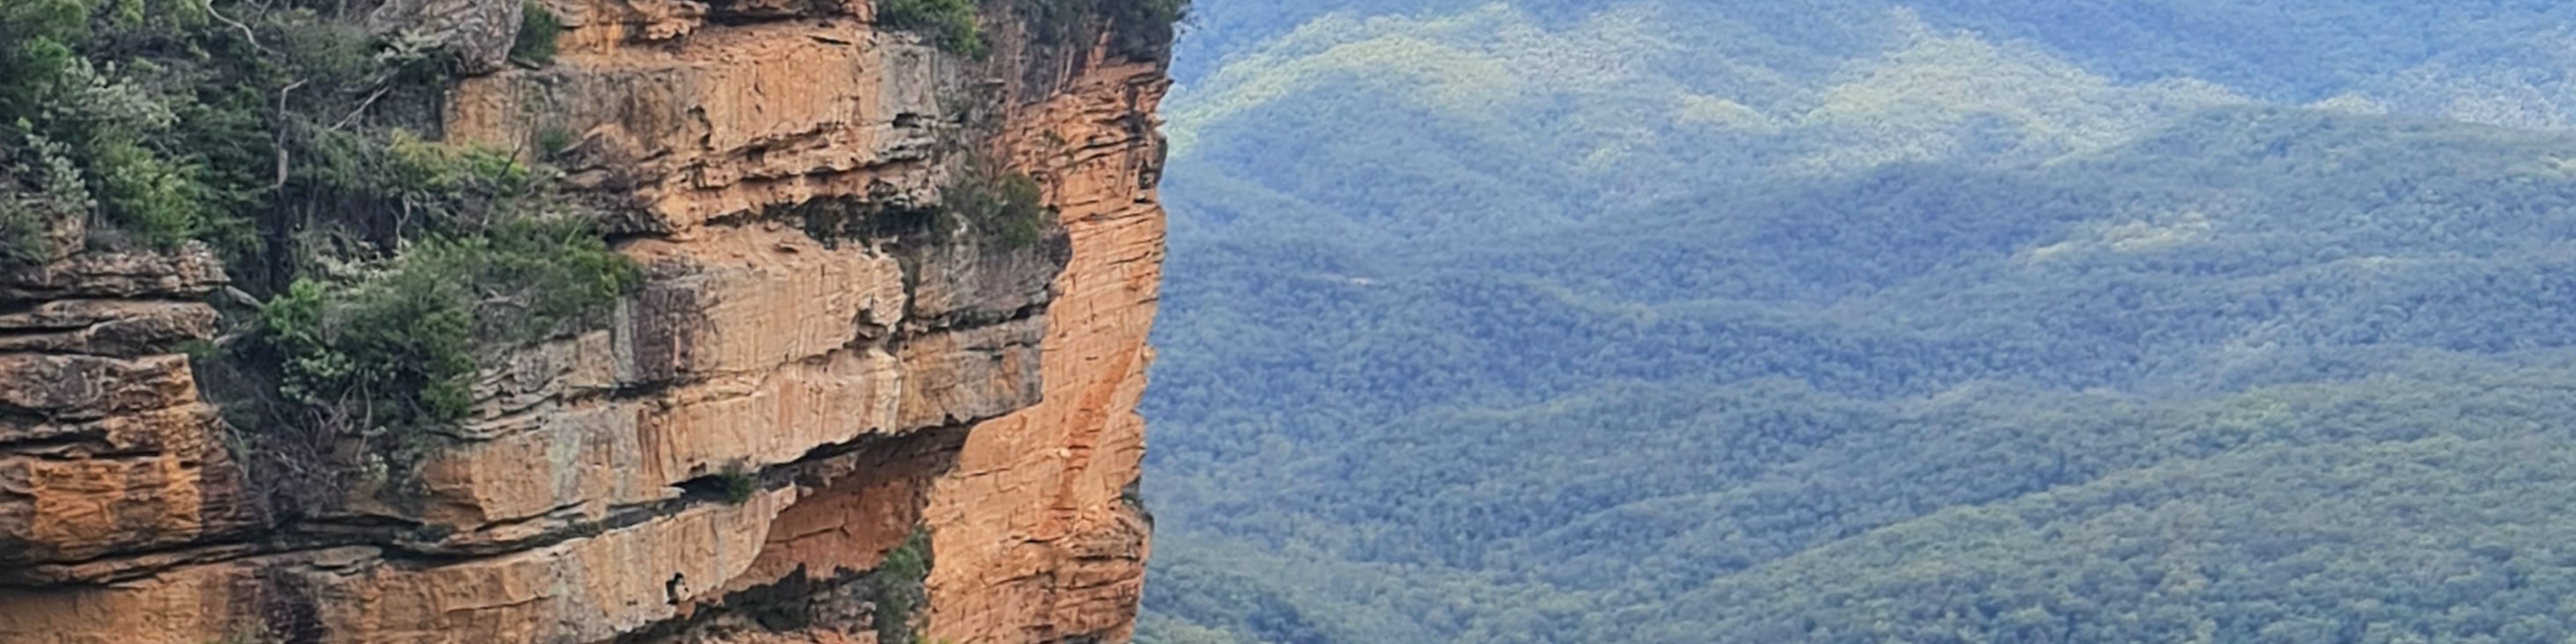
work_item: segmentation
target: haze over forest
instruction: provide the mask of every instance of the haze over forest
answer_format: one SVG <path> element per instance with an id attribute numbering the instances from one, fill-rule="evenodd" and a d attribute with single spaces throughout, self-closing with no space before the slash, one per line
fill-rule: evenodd
<path id="1" fill-rule="evenodd" d="M 2543 1 L 2277 0 L 1216 0 L 1197 2 L 1178 49 L 1165 194 L 1172 218 L 1143 497 L 1158 521 L 1140 640 L 1152 644 L 1719 642 L 2564 642 L 2576 629 L 2576 381 L 2576 4 Z"/>

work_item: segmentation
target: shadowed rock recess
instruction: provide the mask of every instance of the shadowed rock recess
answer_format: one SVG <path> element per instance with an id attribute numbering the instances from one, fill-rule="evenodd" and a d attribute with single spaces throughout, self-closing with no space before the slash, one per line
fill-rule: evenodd
<path id="1" fill-rule="evenodd" d="M 1163 149 L 1153 112 L 1166 87 L 1164 46 L 1136 47 L 1106 9 L 1079 2 L 986 1 L 980 55 L 946 52 L 930 36 L 877 26 L 867 0 L 544 0 L 566 28 L 551 64 L 503 64 L 522 0 L 396 0 L 365 18 L 441 38 L 463 61 L 439 111 L 443 140 L 517 150 L 547 148 L 576 194 L 612 215 L 606 233 L 647 275 L 606 328 L 521 348 L 482 364 L 473 411 L 402 485 L 354 486 L 315 506 L 281 511 L 228 446 L 228 430 L 181 346 L 216 336 L 225 271 L 208 251 L 79 252 L 0 277 L 0 643 L 363 642 L 1115 642 L 1129 638 L 1150 526 L 1130 494 L 1142 451 L 1141 395 L 1163 248 L 1163 216 L 1154 194 Z M 1040 206 L 1026 222 L 951 217 L 959 190 L 1003 176 L 1034 180 Z"/>

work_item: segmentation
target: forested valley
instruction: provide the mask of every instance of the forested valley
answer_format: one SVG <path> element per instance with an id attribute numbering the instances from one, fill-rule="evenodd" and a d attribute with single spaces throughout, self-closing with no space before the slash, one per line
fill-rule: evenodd
<path id="1" fill-rule="evenodd" d="M 1173 214 L 1143 498 L 1158 522 L 1140 641 L 1154 644 L 1448 642 L 2566 642 L 2576 628 L 2576 269 L 2576 5 L 2531 1 L 2221 0 L 2032 1 L 1342 0 L 1196 3 L 1181 39 L 1165 196 Z"/>

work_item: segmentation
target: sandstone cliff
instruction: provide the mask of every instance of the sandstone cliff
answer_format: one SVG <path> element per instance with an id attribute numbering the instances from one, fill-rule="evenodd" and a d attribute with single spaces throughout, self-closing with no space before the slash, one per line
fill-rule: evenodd
<path id="1" fill-rule="evenodd" d="M 1122 45 L 1106 16 L 1039 19 L 1029 3 L 987 3 L 987 56 L 948 54 L 918 35 L 878 26 L 865 0 L 545 0 L 566 25 L 560 58 L 545 66 L 498 65 L 519 0 L 409 0 L 385 4 L 373 17 L 445 35 L 475 73 L 452 84 L 439 111 L 445 140 L 555 155 L 575 193 L 610 215 L 614 246 L 643 265 L 648 279 L 605 329 L 515 349 L 483 363 L 472 414 L 401 483 L 333 490 L 312 506 L 282 510 L 203 395 L 181 341 L 213 336 L 223 271 L 206 252 L 77 253 L 0 280 L 0 643 L 404 642 L 1123 642 L 1139 595 L 1149 526 L 1131 497 L 1142 449 L 1139 398 L 1162 253 L 1154 108 L 1166 85 L 1160 52 Z M 1046 220 L 945 222 L 937 206 L 1004 175 L 1034 179 Z"/>

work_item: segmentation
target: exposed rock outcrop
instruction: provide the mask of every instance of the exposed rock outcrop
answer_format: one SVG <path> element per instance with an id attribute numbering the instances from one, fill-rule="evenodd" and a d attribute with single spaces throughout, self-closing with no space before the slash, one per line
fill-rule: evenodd
<path id="1" fill-rule="evenodd" d="M 224 274 L 210 253 L 196 248 L 172 253 L 83 253 L 0 276 L 0 296 L 16 304 L 0 314 L 0 581 L 27 584 L 108 576 L 119 564 L 92 561 L 116 553 L 145 553 L 140 558 L 181 559 L 166 549 L 240 535 L 258 522 L 218 436 L 215 410 L 201 401 L 187 358 L 167 350 L 179 341 L 211 335 L 216 313 L 200 300 L 224 282 Z"/>
<path id="2" fill-rule="evenodd" d="M 647 283 L 607 328 L 487 357 L 472 417 L 399 472 L 360 473 L 303 507 L 282 508 L 232 458 L 223 429 L 178 346 L 213 335 L 222 272 L 205 252 L 75 255 L 0 281 L 0 642 L 202 643 L 239 635 L 280 642 L 869 642 L 925 635 L 961 644 L 1124 640 L 1137 602 L 1149 528 L 1130 495 L 1143 445 L 1134 405 L 1141 392 L 1162 247 L 1154 108 L 1165 87 L 1161 61 L 1122 54 L 1099 27 L 1069 41 L 1032 38 L 1007 15 L 986 16 L 996 50 L 982 60 L 942 53 L 917 36 L 873 28 L 867 2 L 852 0 L 547 0 L 568 25 L 558 62 L 542 69 L 501 69 L 519 2 L 412 0 L 385 4 L 372 19 L 438 33 L 478 71 L 448 92 L 444 137 L 552 158 L 583 196 L 613 215 L 616 246 L 647 268 Z M 1035 178 L 1047 217 L 1026 229 L 940 205 L 1004 173 Z M 328 451 L 328 467 L 365 468 L 344 443 Z M 536 141 L 566 135 L 569 148 L 539 151 Z"/>
<path id="3" fill-rule="evenodd" d="M 522 24 L 526 0 L 383 0 L 368 17 L 368 26 L 377 31 L 427 41 L 454 53 L 460 71 L 473 74 L 490 73 L 504 65 Z"/>

